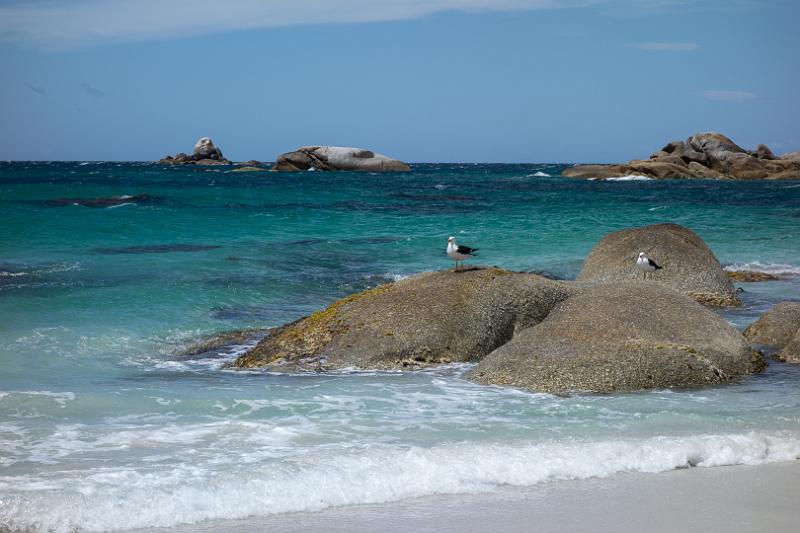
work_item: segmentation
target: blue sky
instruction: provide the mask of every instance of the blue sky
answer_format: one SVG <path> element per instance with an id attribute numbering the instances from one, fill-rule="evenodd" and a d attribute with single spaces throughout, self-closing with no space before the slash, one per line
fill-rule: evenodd
<path id="1" fill-rule="evenodd" d="M 149 160 L 191 149 L 197 137 L 210 136 L 232 160 L 273 160 L 277 154 L 308 144 L 361 146 L 409 161 L 518 162 L 608 162 L 648 156 L 665 142 L 709 130 L 719 130 L 747 148 L 765 142 L 777 153 L 800 150 L 800 66 L 796 55 L 800 47 L 800 2 L 789 0 L 573 0 L 246 0 L 221 2 L 209 0 L 0 0 L 0 117 L 0 159 Z"/>

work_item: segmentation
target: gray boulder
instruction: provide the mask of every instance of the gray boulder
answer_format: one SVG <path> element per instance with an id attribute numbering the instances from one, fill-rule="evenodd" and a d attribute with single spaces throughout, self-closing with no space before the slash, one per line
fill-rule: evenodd
<path id="1" fill-rule="evenodd" d="M 273 169 L 277 171 L 298 171 L 317 170 L 340 171 L 369 171 L 376 172 L 409 171 L 410 167 L 406 163 L 369 150 L 359 148 L 328 146 L 305 146 L 293 151 L 279 155 Z"/>
<path id="2" fill-rule="evenodd" d="M 531 274 L 514 273 L 496 268 L 444 271 L 423 274 L 365 291 L 337 301 L 326 309 L 274 330 L 255 347 L 235 362 L 236 367 L 266 367 L 276 370 L 313 370 L 355 367 L 366 369 L 396 369 L 454 362 L 476 361 L 507 341 L 518 331 L 542 321 L 556 304 L 577 291 L 564 284 Z"/>
<path id="3" fill-rule="evenodd" d="M 193 154 L 190 156 L 184 153 L 180 153 L 173 157 L 168 155 L 158 161 L 158 164 L 173 165 L 185 165 L 189 164 L 198 165 L 228 165 L 233 163 L 224 157 L 220 149 L 214 145 L 213 141 L 208 137 L 202 137 L 196 143 L 194 147 Z"/>
<path id="4" fill-rule="evenodd" d="M 777 359 L 785 362 L 796 363 L 800 363 L 800 327 L 790 340 L 776 356 Z"/>
<path id="5" fill-rule="evenodd" d="M 582 391 L 612 392 L 671 387 L 689 387 L 727 383 L 750 372 L 761 371 L 766 365 L 759 353 L 750 349 L 743 336 L 715 313 L 665 285 L 623 282 L 594 287 L 581 292 L 557 305 L 544 321 L 515 335 L 510 341 L 485 357 L 466 377 L 478 383 L 515 386 L 535 391 L 559 394 Z"/>
<path id="6" fill-rule="evenodd" d="M 767 346 L 778 351 L 777 358 L 781 360 L 787 360 L 800 363 L 800 347 L 798 343 L 800 331 L 800 302 L 785 301 L 777 304 L 744 331 L 744 336 L 754 344 Z"/>
<path id="7" fill-rule="evenodd" d="M 606 235 L 592 250 L 585 261 L 577 280 L 595 284 L 631 280 L 643 280 L 644 275 L 636 266 L 636 259 L 639 252 L 644 252 L 663 268 L 647 275 L 647 283 L 659 282 L 670 286 L 702 303 L 715 305 L 734 306 L 740 304 L 734 287 L 717 259 L 701 238 L 688 228 L 672 223 L 663 223 L 640 228 L 626 229 Z"/>
<path id="8" fill-rule="evenodd" d="M 224 158 L 220 149 L 214 145 L 213 141 L 208 137 L 203 137 L 198 140 L 194 146 L 193 155 L 195 160 L 209 159 L 218 160 L 224 159 Z"/>

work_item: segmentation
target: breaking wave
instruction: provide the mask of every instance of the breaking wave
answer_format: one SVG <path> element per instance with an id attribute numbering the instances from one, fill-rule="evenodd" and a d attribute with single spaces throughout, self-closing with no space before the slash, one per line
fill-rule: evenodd
<path id="1" fill-rule="evenodd" d="M 624 472 L 659 472 L 696 466 L 751 465 L 794 460 L 800 455 L 800 435 L 787 432 L 768 434 L 752 432 L 744 434 L 703 435 L 623 440 L 583 441 L 572 440 L 514 444 L 484 443 L 450 443 L 428 448 L 374 444 L 315 449 L 313 453 L 299 453 L 275 460 L 256 454 L 215 462 L 216 458 L 194 459 L 147 469 L 128 466 L 99 467 L 79 478 L 30 475 L 19 477 L 0 476 L 0 490 L 6 493 L 0 504 L 0 527 L 62 532 L 78 530 L 87 532 L 149 527 L 166 527 L 212 519 L 235 519 L 289 512 L 315 511 L 334 506 L 395 501 L 406 498 L 440 494 L 477 493 L 490 491 L 501 485 L 528 486 L 547 481 L 604 477 Z M 203 439 L 204 432 L 192 438 Z"/>
<path id="2" fill-rule="evenodd" d="M 754 271 L 777 275 L 800 275 L 800 267 L 781 263 L 764 263 L 757 261 L 744 263 L 736 263 L 724 266 L 724 269 L 728 271 Z"/>

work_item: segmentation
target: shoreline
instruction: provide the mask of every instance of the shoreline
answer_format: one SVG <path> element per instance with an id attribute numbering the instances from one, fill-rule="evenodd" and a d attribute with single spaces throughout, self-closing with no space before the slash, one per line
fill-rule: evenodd
<path id="1" fill-rule="evenodd" d="M 408 531 L 452 533 L 498 531 L 509 533 L 538 532 L 556 533 L 683 532 L 725 531 L 729 533 L 753 533 L 767 531 L 779 533 L 796 531 L 797 519 L 795 495 L 800 477 L 800 460 L 753 466 L 744 465 L 682 469 L 659 473 L 626 473 L 604 478 L 550 482 L 528 487 L 504 487 L 485 494 L 440 495 L 407 499 L 390 503 L 341 506 L 315 512 L 287 513 L 236 520 L 216 520 L 172 527 L 124 530 L 128 533 L 189 533 L 269 531 L 288 533 L 386 532 L 399 533 Z"/>

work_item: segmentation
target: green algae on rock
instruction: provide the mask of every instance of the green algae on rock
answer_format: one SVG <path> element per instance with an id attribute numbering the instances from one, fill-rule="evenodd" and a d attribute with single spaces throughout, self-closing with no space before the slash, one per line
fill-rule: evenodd
<path id="1" fill-rule="evenodd" d="M 475 268 L 459 272 L 443 271 L 422 274 L 390 284 L 382 285 L 337 301 L 324 310 L 275 329 L 254 348 L 233 363 L 238 367 L 268 367 L 275 370 L 357 368 L 368 369 L 397 369 L 453 362 L 476 361 L 507 341 L 518 331 L 542 321 L 554 306 L 576 292 L 573 287 L 532 274 L 515 273 L 497 268 Z"/>

